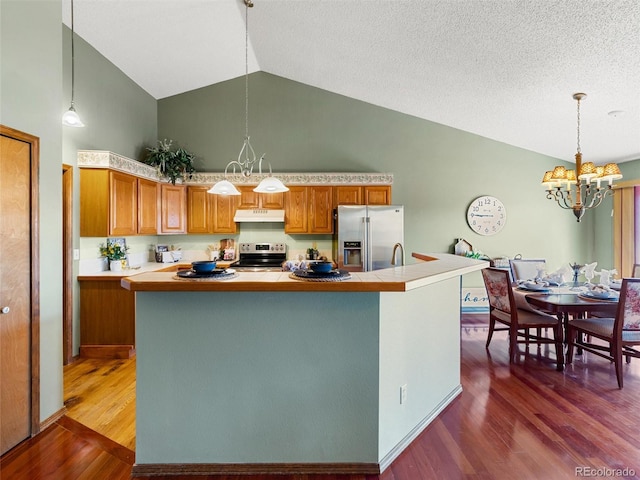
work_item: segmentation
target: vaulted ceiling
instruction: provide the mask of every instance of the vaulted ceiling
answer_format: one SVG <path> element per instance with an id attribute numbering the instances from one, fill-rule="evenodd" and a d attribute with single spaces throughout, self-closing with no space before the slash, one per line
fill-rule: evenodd
<path id="1" fill-rule="evenodd" d="M 572 161 L 576 150 L 576 102 L 571 98 L 574 92 L 588 93 L 581 107 L 581 145 L 585 161 L 604 162 L 640 159 L 640 0 L 254 0 L 254 7 L 249 10 L 249 72 L 262 71 L 547 155 Z M 245 71 L 245 6 L 242 0 L 74 0 L 74 30 L 153 97 L 160 99 L 244 75 Z M 70 0 L 62 0 L 63 22 L 70 27 Z"/>

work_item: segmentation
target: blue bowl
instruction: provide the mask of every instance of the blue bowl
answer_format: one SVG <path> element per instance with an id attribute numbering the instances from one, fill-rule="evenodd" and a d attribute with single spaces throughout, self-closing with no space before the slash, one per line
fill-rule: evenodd
<path id="1" fill-rule="evenodd" d="M 191 264 L 193 272 L 200 273 L 208 273 L 212 272 L 215 268 L 217 263 L 216 261 L 196 261 Z"/>
<path id="2" fill-rule="evenodd" d="M 320 273 L 326 273 L 330 272 L 333 268 L 333 263 L 331 262 L 316 262 L 310 264 L 309 267 L 313 272 Z"/>

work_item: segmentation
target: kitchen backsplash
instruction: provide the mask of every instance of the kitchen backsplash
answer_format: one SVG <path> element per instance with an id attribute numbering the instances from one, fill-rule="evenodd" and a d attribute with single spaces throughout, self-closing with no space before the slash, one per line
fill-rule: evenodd
<path id="1" fill-rule="evenodd" d="M 229 234 L 217 235 L 176 235 L 142 236 L 124 237 L 129 248 L 128 257 L 129 261 L 132 266 L 155 261 L 153 252 L 157 244 L 172 246 L 183 251 L 182 262 L 188 262 L 209 259 L 209 245 L 218 245 L 222 239 L 233 238 L 237 244 L 242 243 L 269 242 L 269 243 L 284 242 L 288 248 L 288 259 L 298 259 L 301 254 L 303 259 L 308 249 L 314 247 L 319 251 L 319 255 L 332 259 L 333 235 L 290 235 L 284 234 L 282 224 L 257 223 L 255 224 L 242 224 L 240 233 L 233 235 Z M 80 252 L 79 275 L 88 274 L 108 270 L 105 260 L 99 257 L 99 245 L 106 242 L 106 238 L 92 237 L 81 237 L 79 246 Z"/>

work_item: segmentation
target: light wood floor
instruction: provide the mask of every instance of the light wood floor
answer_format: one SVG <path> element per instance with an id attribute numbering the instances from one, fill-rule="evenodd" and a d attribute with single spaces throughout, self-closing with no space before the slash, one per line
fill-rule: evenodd
<path id="1" fill-rule="evenodd" d="M 135 375 L 136 361 L 135 356 L 133 359 L 117 360 L 80 359 L 64 367 L 64 402 L 68 412 L 67 416 L 73 419 L 131 450 L 135 450 Z"/>
<path id="2" fill-rule="evenodd" d="M 625 365 L 625 389 L 618 390 L 613 365 L 605 360 L 588 354 L 578 357 L 563 373 L 555 370 L 553 354 L 543 350 L 540 354 L 532 346 L 529 355 L 520 354 L 517 364 L 508 364 L 506 333 L 496 332 L 489 350 L 485 350 L 486 332 L 482 321 L 467 318 L 463 323 L 461 373 L 463 392 L 396 460 L 381 476 L 379 480 L 522 479 L 579 479 L 578 468 L 593 478 L 620 478 L 613 469 L 632 469 L 625 478 L 640 479 L 640 361 Z M 68 424 L 58 423 L 44 433 L 6 454 L 0 461 L 0 479 L 125 479 L 128 475 L 121 473 L 123 458 L 104 448 L 111 456 L 100 456 L 108 474 L 83 477 L 72 472 L 93 471 L 85 454 L 87 433 Z M 98 404 L 100 398 L 109 398 L 106 408 L 97 407 L 98 412 L 84 415 L 78 405 L 73 415 L 92 429 L 120 438 L 119 442 L 133 444 L 135 434 L 132 421 L 133 398 L 118 390 L 133 392 L 133 361 L 118 360 L 111 363 L 84 361 L 70 367 L 83 371 L 78 377 L 96 377 L 88 381 L 86 391 L 72 380 L 80 404 L 94 395 Z M 375 480 L 377 476 L 308 476 L 278 475 L 277 480 Z M 54 468 L 24 470 L 25 466 L 49 457 L 47 452 L 67 459 Z M 51 437 L 50 429 L 65 440 L 64 446 L 49 440 L 45 445 L 38 439 Z M 68 435 L 74 435 L 84 447 L 70 448 Z M 101 382 L 109 384 L 110 393 L 99 394 Z M 274 477 L 253 476 L 251 480 L 274 480 Z M 126 398 L 124 407 L 112 398 Z M 94 452 L 91 466 L 97 463 L 98 453 Z M 100 453 L 99 442 L 89 442 Z M 171 477 L 171 480 L 184 480 L 188 477 Z M 586 469 L 611 469 L 598 472 Z M 157 480 L 169 477 L 152 477 Z"/>

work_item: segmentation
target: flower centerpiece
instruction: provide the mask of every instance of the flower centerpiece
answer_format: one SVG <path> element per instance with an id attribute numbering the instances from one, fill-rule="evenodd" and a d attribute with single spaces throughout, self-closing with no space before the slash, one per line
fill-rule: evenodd
<path id="1" fill-rule="evenodd" d="M 145 162 L 150 165 L 156 167 L 160 175 L 166 178 L 174 185 L 177 179 L 183 180 L 186 178 L 191 178 L 193 174 L 196 170 L 193 166 L 194 155 L 188 152 L 182 148 L 178 148 L 174 151 L 171 150 L 172 141 L 165 139 L 158 142 L 157 147 L 148 147 Z"/>
<path id="2" fill-rule="evenodd" d="M 109 243 L 105 246 L 104 244 L 100 244 L 99 250 L 102 257 L 108 258 L 110 270 L 118 271 L 122 269 L 126 261 L 126 257 L 129 247 L 125 245 L 125 246 L 118 243 Z"/>

